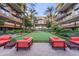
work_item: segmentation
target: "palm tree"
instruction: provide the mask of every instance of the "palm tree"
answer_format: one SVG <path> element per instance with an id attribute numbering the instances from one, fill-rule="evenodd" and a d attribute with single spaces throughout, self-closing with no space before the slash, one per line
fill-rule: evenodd
<path id="1" fill-rule="evenodd" d="M 52 21 L 52 14 L 54 10 L 55 9 L 51 6 L 48 6 L 45 12 L 45 15 L 46 13 L 49 21 L 49 18 L 51 23 Z"/>
<path id="2" fill-rule="evenodd" d="M 30 17 L 33 23 L 33 28 L 35 28 L 34 19 L 35 21 L 35 16 L 37 13 L 35 9 L 36 5 L 36 4 L 31 3 L 29 7 Z"/>
<path id="3" fill-rule="evenodd" d="M 54 10 L 55 9 L 51 6 L 48 6 L 46 10 L 45 9 L 45 13 L 46 15 L 48 20 L 47 21 L 47 26 L 48 28 L 51 27 L 52 23 L 52 14 Z"/>
<path id="4" fill-rule="evenodd" d="M 57 27 L 58 26 L 55 20 L 54 15 L 53 13 L 54 9 L 51 5 L 49 8 L 48 6 L 45 12 L 46 16 L 47 14 L 47 20 L 48 18 L 47 22 L 47 26 L 48 28 L 51 27 L 53 29 Z"/>

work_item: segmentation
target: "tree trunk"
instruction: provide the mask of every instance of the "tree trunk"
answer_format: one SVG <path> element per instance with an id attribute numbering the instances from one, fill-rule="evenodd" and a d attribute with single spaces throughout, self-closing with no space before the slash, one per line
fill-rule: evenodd
<path id="1" fill-rule="evenodd" d="M 23 19 L 23 26 L 25 26 L 25 19 Z M 25 32 L 25 27 L 23 27 L 23 32 Z"/>

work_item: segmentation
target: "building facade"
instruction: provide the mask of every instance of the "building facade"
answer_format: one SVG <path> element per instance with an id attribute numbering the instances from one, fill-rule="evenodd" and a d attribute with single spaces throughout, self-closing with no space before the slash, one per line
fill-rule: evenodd
<path id="1" fill-rule="evenodd" d="M 77 3 L 61 3 L 57 4 L 56 10 L 57 12 L 55 14 L 55 20 L 57 21 L 58 25 L 62 26 L 64 28 L 74 28 L 79 27 L 79 4 Z"/>
<path id="2" fill-rule="evenodd" d="M 9 29 L 7 30 L 14 29 L 21 29 L 25 26 L 22 25 L 22 19 L 19 18 L 12 15 L 17 15 L 17 12 L 9 6 L 6 4 L 0 4 L 0 30 L 4 30 Z M 2 7 L 3 5 L 4 7 L 5 8 Z M 18 8 L 17 7 L 17 9 L 18 9 Z"/>
<path id="3" fill-rule="evenodd" d="M 46 21 L 45 17 L 41 16 L 37 17 L 37 20 L 34 21 L 36 31 L 37 30 L 43 30 L 47 28 L 46 25 Z"/>

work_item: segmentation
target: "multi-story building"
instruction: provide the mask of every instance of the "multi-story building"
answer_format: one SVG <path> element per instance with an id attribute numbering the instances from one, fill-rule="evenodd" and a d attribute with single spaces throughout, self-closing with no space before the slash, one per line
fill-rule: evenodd
<path id="1" fill-rule="evenodd" d="M 6 5 L 8 4 L 0 4 L 0 30 L 13 29 L 20 29 L 24 27 L 22 24 L 22 19 L 14 16 L 12 15 L 17 15 L 17 11 L 16 13 L 17 10 L 11 9 L 14 7 L 10 6 Z M 4 7 L 5 8 L 2 7 L 3 5 Z M 16 7 L 16 6 L 15 5 L 15 7 Z M 18 8 L 17 7 L 17 9 L 18 9 Z M 19 13 L 19 12 L 18 11 L 18 13 Z"/>
<path id="2" fill-rule="evenodd" d="M 46 25 L 46 21 L 45 17 L 41 16 L 37 17 L 37 20 L 34 21 L 36 31 L 37 30 L 43 30 L 47 28 Z"/>
<path id="3" fill-rule="evenodd" d="M 55 18 L 58 24 L 64 28 L 72 28 L 79 27 L 79 4 L 77 3 L 61 3 L 57 4 L 56 10 L 57 12 L 55 14 Z"/>

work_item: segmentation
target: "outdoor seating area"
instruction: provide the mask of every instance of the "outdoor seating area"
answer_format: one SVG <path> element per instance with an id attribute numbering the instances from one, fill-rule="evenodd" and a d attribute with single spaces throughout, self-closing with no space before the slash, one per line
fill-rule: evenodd
<path id="1" fill-rule="evenodd" d="M 74 3 L 76 4 L 72 3 L 1 3 L 0 6 L 0 55 L 79 55 L 79 24 L 79 3 Z"/>
<path id="2" fill-rule="evenodd" d="M 79 37 L 70 37 L 70 40 L 69 41 L 75 44 L 79 45 Z"/>
<path id="3" fill-rule="evenodd" d="M 18 40 L 18 38 L 16 38 L 17 40 L 13 42 L 10 40 L 12 39 L 10 35 L 2 35 L 4 36 L 0 36 L 0 45 L 3 46 L 5 47 L 3 48 L 11 48 L 15 46 L 15 47 L 18 52 L 19 49 L 26 48 L 24 49 L 31 48 L 29 47 L 33 44 L 33 40 L 32 37 L 27 36 L 23 36 L 23 39 L 22 40 Z M 78 43 L 79 41 L 79 37 L 70 37 L 69 41 L 66 41 L 60 38 L 55 36 L 51 36 L 51 38 L 50 36 L 48 40 L 49 42 L 53 49 L 54 48 L 64 48 L 62 49 L 67 50 L 65 49 L 69 47 L 70 49 L 73 48 L 78 48 L 79 50 L 79 43 Z M 37 35 L 37 37 L 38 37 L 38 36 Z"/>
<path id="4" fill-rule="evenodd" d="M 16 43 L 16 49 L 18 52 L 18 49 L 25 48 L 29 48 L 32 44 L 32 38 L 26 36 L 25 35 L 24 40 L 17 40 Z"/>
<path id="5" fill-rule="evenodd" d="M 9 48 L 16 47 L 17 52 L 19 48 L 29 48 L 32 44 L 33 42 L 31 37 L 25 36 L 23 40 L 18 40 L 14 42 L 11 41 L 12 39 L 10 35 L 4 35 L 0 36 L 0 46 L 4 46 L 4 48 Z"/>
<path id="6" fill-rule="evenodd" d="M 67 48 L 65 41 L 57 37 L 50 37 L 49 40 L 50 43 L 53 48 L 63 48 L 65 51 L 66 46 Z"/>
<path id="7" fill-rule="evenodd" d="M 18 38 L 16 38 L 17 40 L 16 41 L 12 41 L 12 39 L 10 35 L 2 35 L 2 36 L 0 36 L 0 42 L 3 42 L 1 45 L 3 46 L 0 47 L 1 48 L 1 47 L 5 47 L 3 48 L 3 51 L 10 49 L 11 50 L 14 49 L 17 53 L 21 51 L 31 51 L 32 49 L 35 49 L 33 47 L 35 45 L 35 42 L 33 42 L 33 39 L 34 37 L 33 36 L 28 36 L 29 34 L 28 35 L 24 35 L 23 38 L 20 39 L 19 41 Z M 56 51 L 58 50 L 59 51 L 59 50 L 62 50 L 60 51 L 62 53 L 63 50 L 67 52 L 69 50 L 69 51 L 73 51 L 74 50 L 74 51 L 79 51 L 79 44 L 75 42 L 78 42 L 79 39 L 79 37 L 70 37 L 69 41 L 66 41 L 56 36 L 54 36 L 52 35 L 52 36 L 49 36 L 49 39 L 47 39 L 48 40 L 48 42 L 46 42 L 46 45 L 49 41 L 50 45 L 48 45 L 51 49 L 52 50 L 55 51 L 56 50 Z M 40 45 L 37 45 L 37 47 L 40 47 Z M 45 47 L 43 48 L 43 46 L 42 47 L 43 50 Z M 77 48 L 76 50 L 74 48 Z M 46 47 L 47 48 L 49 49 L 48 47 Z M 4 40 L 5 42 L 3 42 Z M 42 44 L 41 42 L 40 44 Z M 37 36 L 39 38 L 39 37 Z M 21 40 L 21 39 L 23 39 Z M 55 49 L 55 48 L 57 48 Z M 61 49 L 61 48 L 63 48 Z M 25 49 L 23 50 L 23 49 Z M 19 51 L 17 52 L 17 51 Z M 32 33 L 31 33 L 32 34 Z M 37 43 L 36 43 L 37 44 Z M 32 44 L 33 44 L 33 45 Z M 52 48 L 51 47 L 52 47 Z M 73 49 L 72 48 L 73 48 Z M 53 49 L 54 49 L 54 50 Z M 57 50 L 56 49 L 57 49 Z M 6 52 L 5 52 L 6 53 Z M 27 52 L 28 53 L 28 52 Z M 34 53 L 34 52 L 33 52 Z M 38 54 L 39 54 L 39 53 Z"/>
<path id="8" fill-rule="evenodd" d="M 79 37 L 70 37 L 69 41 L 61 40 L 60 38 L 56 37 L 50 37 L 49 40 L 49 42 L 53 48 L 63 48 L 65 50 L 67 47 L 71 49 L 73 48 L 77 48 L 79 51 L 79 42 L 78 44 L 79 40 Z"/>
<path id="9" fill-rule="evenodd" d="M 11 37 L 12 36 L 6 35 L 2 35 L 4 36 L 0 36 L 0 46 L 2 46 L 8 43 L 9 41 L 10 43 Z"/>

